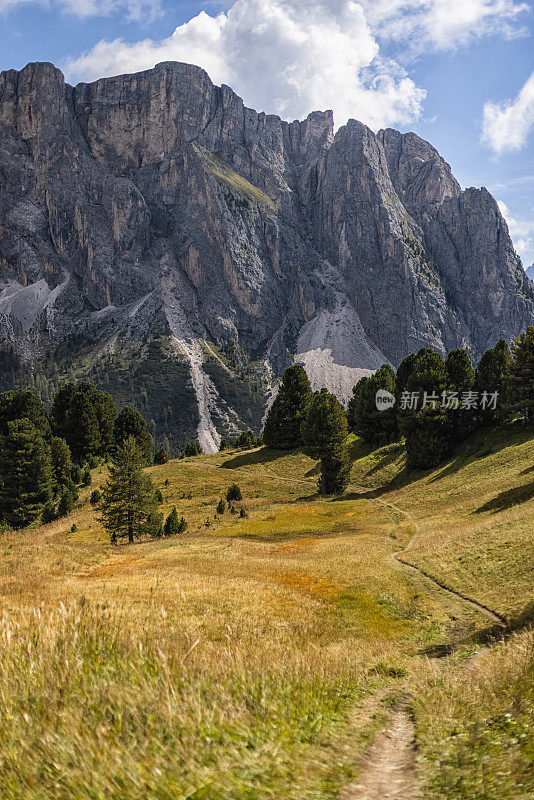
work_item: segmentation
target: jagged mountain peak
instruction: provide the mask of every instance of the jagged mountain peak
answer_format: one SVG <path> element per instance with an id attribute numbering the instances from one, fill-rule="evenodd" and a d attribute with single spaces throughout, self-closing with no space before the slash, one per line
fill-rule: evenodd
<path id="1" fill-rule="evenodd" d="M 495 201 L 485 189 L 462 190 L 438 152 L 420 137 L 388 129 L 375 133 L 354 119 L 334 133 L 332 111 L 316 112 L 294 123 L 248 108 L 228 86 L 216 87 L 201 67 L 165 61 L 151 70 L 69 86 L 54 64 L 34 64 L 0 73 L 0 118 L 2 194 L 0 200 L 0 334 L 4 348 L 15 348 L 35 369 L 44 351 L 63 365 L 73 361 L 93 375 L 110 359 L 155 357 L 151 342 L 162 342 L 160 356 L 169 369 L 178 363 L 186 379 L 181 402 L 188 421 L 174 434 L 179 441 L 197 431 L 206 449 L 214 449 L 220 436 L 247 426 L 258 428 L 277 377 L 295 357 L 306 365 L 314 386 L 328 385 L 346 402 L 356 378 L 425 345 L 442 352 L 463 345 L 475 357 L 501 337 L 512 338 L 534 317 L 534 297 Z M 161 401 L 152 386 L 132 384 L 122 399 L 141 393 L 156 418 Z M 174 404 L 169 401 L 166 419 L 172 418 Z"/>

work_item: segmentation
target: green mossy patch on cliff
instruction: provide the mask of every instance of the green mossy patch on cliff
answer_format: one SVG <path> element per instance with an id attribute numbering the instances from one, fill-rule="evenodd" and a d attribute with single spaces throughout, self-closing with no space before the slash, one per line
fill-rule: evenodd
<path id="1" fill-rule="evenodd" d="M 251 362 L 243 366 L 236 366 L 230 363 L 229 358 L 211 343 L 204 348 L 205 356 L 203 364 L 203 368 L 214 384 L 222 401 L 240 417 L 236 422 L 240 427 L 251 428 L 256 434 L 261 431 L 263 416 L 265 411 L 266 399 L 265 383 L 263 379 L 261 365 Z M 224 420 L 220 419 L 220 427 L 224 428 Z M 225 435 L 231 435 L 230 431 L 224 431 Z"/>
<path id="2" fill-rule="evenodd" d="M 260 189 L 245 179 L 226 164 L 224 162 L 219 155 L 210 152 L 202 147 L 195 145 L 195 149 L 201 158 L 207 172 L 223 186 L 230 189 L 232 193 L 236 194 L 242 198 L 242 205 L 246 205 L 250 200 L 256 204 L 269 214 L 278 215 L 279 211 L 274 202 Z"/>

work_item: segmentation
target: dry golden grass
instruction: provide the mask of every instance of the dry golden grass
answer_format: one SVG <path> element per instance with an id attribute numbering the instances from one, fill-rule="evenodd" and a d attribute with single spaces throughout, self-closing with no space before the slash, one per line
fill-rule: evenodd
<path id="1" fill-rule="evenodd" d="M 91 489 L 105 480 L 105 470 L 97 470 L 70 518 L 31 530 L 0 535 L 0 593 L 3 611 L 0 665 L 0 772 L 5 800 L 184 798 L 310 798 L 335 797 L 341 784 L 354 778 L 359 754 L 385 713 L 371 719 L 355 711 L 371 693 L 415 689 L 420 702 L 415 704 L 429 796 L 447 797 L 451 785 L 436 783 L 441 731 L 424 709 L 438 703 L 444 718 L 453 713 L 459 692 L 461 655 L 471 652 L 487 622 L 481 615 L 414 577 L 392 558 L 409 543 L 414 527 L 398 512 L 354 493 L 341 500 L 319 500 L 315 495 L 317 463 L 299 452 L 281 455 L 264 449 L 174 461 L 149 470 L 163 494 L 166 514 L 174 505 L 190 524 L 185 536 L 111 547 L 88 500 Z M 381 499 L 411 511 L 422 527 L 409 557 L 453 587 L 508 613 L 526 605 L 533 512 L 531 499 L 509 508 L 477 512 L 478 507 L 517 487 L 534 458 L 532 438 L 522 433 L 503 447 L 497 436 L 492 441 L 493 453 L 471 457 L 447 470 L 403 480 L 400 449 L 390 447 L 369 456 L 357 442 L 353 482 L 376 489 Z M 217 503 L 234 480 L 240 485 L 247 517 L 214 514 Z M 485 680 L 502 692 L 496 674 L 512 651 L 501 649 L 493 662 L 484 658 Z M 429 671 L 427 653 L 453 643 L 453 654 Z M 476 785 L 467 758 L 462 762 L 465 786 Z M 465 715 L 466 730 L 477 715 Z M 502 709 L 510 698 L 499 695 Z"/>

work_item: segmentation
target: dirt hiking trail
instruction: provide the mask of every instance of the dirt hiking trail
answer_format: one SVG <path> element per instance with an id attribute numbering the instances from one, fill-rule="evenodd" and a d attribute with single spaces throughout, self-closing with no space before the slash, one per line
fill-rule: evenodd
<path id="1" fill-rule="evenodd" d="M 413 724 L 406 708 L 406 701 L 400 699 L 392 711 L 388 726 L 376 735 L 361 764 L 360 773 L 355 783 L 344 788 L 340 796 L 340 800 L 402 800 L 418 800 L 419 796 L 415 762 L 415 737 Z"/>

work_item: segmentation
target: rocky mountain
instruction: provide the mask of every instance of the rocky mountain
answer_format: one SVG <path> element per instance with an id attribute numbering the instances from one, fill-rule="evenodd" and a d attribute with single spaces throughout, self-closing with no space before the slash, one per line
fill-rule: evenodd
<path id="1" fill-rule="evenodd" d="M 511 338 L 534 319 L 534 292 L 521 266 L 496 202 L 486 189 L 461 189 L 435 148 L 415 135 L 385 129 L 377 134 L 354 120 L 334 133 L 332 112 L 318 112 L 293 123 L 246 108 L 229 86 L 215 87 L 202 69 L 181 63 L 163 63 L 148 71 L 71 87 L 53 64 L 38 63 L 0 73 L 0 341 L 4 382 L 28 380 L 44 390 L 69 377 L 88 377 L 113 392 L 119 402 L 133 402 L 147 415 L 158 437 L 164 432 L 176 446 L 197 435 L 206 451 L 216 448 L 220 437 L 249 426 L 258 429 L 277 378 L 293 358 L 305 365 L 315 387 L 327 385 L 346 401 L 356 380 L 388 361 L 395 365 L 408 353 L 426 345 L 442 352 L 461 345 L 476 357 L 500 337 Z"/>
<path id="2" fill-rule="evenodd" d="M 531 265 L 531 266 L 526 269 L 526 273 L 529 278 L 533 281 L 534 281 L 534 264 Z"/>

